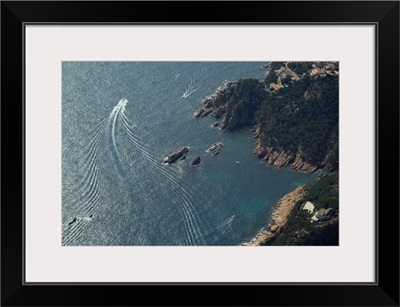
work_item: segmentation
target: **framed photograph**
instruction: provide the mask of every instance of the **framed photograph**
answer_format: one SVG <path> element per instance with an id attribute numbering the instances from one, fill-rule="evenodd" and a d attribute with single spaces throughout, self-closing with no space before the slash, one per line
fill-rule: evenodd
<path id="1" fill-rule="evenodd" d="M 399 306 L 399 1 L 299 2 L 151 2 L 34 2 L 3 1 L 1 5 L 2 105 L 1 304 L 5 306 L 245 305 L 256 306 Z M 148 295 L 151 290 L 166 290 L 166 295 Z"/>

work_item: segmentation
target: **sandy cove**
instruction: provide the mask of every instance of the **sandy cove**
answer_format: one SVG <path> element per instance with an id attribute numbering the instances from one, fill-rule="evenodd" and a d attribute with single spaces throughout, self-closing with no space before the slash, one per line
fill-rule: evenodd
<path id="1" fill-rule="evenodd" d="M 300 186 L 291 192 L 287 194 L 277 202 L 277 204 L 272 214 L 272 221 L 269 227 L 271 231 L 267 231 L 264 227 L 250 242 L 241 244 L 247 246 L 257 246 L 261 245 L 266 242 L 269 238 L 273 237 L 276 233 L 286 222 L 290 213 L 294 207 L 297 202 L 302 199 L 305 194 L 304 186 Z"/>

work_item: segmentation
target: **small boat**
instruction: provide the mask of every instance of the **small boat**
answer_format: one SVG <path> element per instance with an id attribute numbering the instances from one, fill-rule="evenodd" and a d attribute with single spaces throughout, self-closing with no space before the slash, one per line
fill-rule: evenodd
<path id="1" fill-rule="evenodd" d="M 68 226 L 70 226 L 76 222 L 77 222 L 77 217 L 74 217 L 73 220 L 68 223 Z"/>
<path id="2" fill-rule="evenodd" d="M 240 164 L 240 162 L 238 161 L 236 161 L 236 164 Z"/>

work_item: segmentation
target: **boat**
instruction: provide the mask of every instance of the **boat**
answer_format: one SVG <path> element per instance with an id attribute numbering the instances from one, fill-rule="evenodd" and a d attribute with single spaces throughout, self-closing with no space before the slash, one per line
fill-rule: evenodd
<path id="1" fill-rule="evenodd" d="M 68 223 L 68 226 L 70 226 L 76 222 L 77 222 L 77 217 L 74 217 L 73 220 Z"/>

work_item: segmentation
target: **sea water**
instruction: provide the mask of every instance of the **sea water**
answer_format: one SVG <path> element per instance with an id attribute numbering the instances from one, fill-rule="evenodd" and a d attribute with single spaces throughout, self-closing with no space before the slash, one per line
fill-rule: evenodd
<path id="1" fill-rule="evenodd" d="M 269 166 L 252 154 L 256 142 L 249 128 L 231 131 L 224 131 L 210 126 L 217 120 L 211 117 L 195 119 L 193 113 L 202 106 L 201 100 L 213 94 L 217 88 L 226 82 L 243 78 L 263 79 L 265 70 L 260 62 L 63 62 L 62 67 L 62 245 L 129 245 L 134 246 L 155 245 L 162 246 L 185 245 L 237 245 L 248 240 L 267 224 L 273 205 L 283 196 L 298 186 L 315 179 L 318 174 L 307 174 L 286 168 L 277 168 Z M 190 147 L 186 159 L 169 165 L 162 163 L 164 158 L 184 146 Z M 224 144 L 220 154 L 215 156 L 206 150 L 219 141 Z M 195 167 L 190 164 L 195 156 L 201 156 L 201 163 Z"/>

